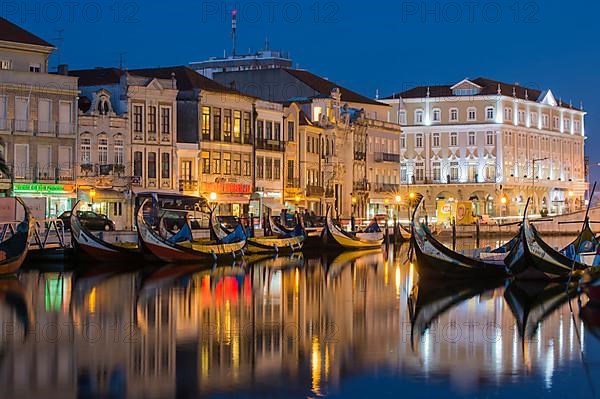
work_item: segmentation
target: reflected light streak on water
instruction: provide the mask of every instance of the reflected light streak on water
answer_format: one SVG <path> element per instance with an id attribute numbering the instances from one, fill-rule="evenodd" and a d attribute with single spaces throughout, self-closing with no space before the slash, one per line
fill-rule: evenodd
<path id="1" fill-rule="evenodd" d="M 575 370 L 574 375 L 582 375 L 583 366 L 579 351 L 592 348 L 586 357 L 593 356 L 600 347 L 594 332 L 599 328 L 581 323 L 577 304 L 573 301 L 576 324 L 572 319 L 565 290 L 554 294 L 550 285 L 515 282 L 496 285 L 446 281 L 419 281 L 418 264 L 406 263 L 408 246 L 402 246 L 388 261 L 382 252 L 307 255 L 273 259 L 248 259 L 234 266 L 200 267 L 194 273 L 171 278 L 157 277 L 156 269 L 108 273 L 101 279 L 93 273 L 63 273 L 57 286 L 57 274 L 29 271 L 14 280 L 0 280 L 0 347 L 5 355 L 0 362 L 0 382 L 9 397 L 75 396 L 89 387 L 100 396 L 121 389 L 127 397 L 170 397 L 185 393 L 190 397 L 236 394 L 247 397 L 264 397 L 268 393 L 297 397 L 328 396 L 359 397 L 389 394 L 456 397 L 479 392 L 483 395 L 517 385 L 525 396 L 559 394 L 564 387 L 584 395 L 588 388 L 564 370 Z M 60 326 L 57 340 L 43 335 L 50 325 Z M 125 384 L 117 385 L 119 370 L 125 370 Z M 550 308 L 544 300 L 548 292 L 557 306 Z M 600 361 L 590 362 L 594 374 Z"/>

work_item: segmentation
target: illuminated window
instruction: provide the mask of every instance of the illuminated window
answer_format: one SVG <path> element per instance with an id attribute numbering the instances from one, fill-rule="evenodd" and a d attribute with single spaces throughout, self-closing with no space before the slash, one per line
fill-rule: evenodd
<path id="1" fill-rule="evenodd" d="M 204 106 L 203 108 L 202 106 L 202 127 L 201 125 L 202 139 L 205 140 L 210 140 L 211 118 L 210 107 L 208 107 Z"/>
<path id="2" fill-rule="evenodd" d="M 323 111 L 322 107 L 318 106 L 314 106 L 316 107 L 313 107 L 313 121 L 319 121 L 321 115 Z"/>
<path id="3" fill-rule="evenodd" d="M 235 110 L 233 116 L 233 141 L 237 143 L 241 143 L 242 138 L 241 136 L 241 132 L 242 116 L 241 111 L 240 111 Z"/>

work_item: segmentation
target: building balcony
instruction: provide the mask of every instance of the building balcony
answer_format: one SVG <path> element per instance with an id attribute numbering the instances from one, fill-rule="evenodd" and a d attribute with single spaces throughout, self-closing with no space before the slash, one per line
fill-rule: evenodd
<path id="1" fill-rule="evenodd" d="M 42 136 L 55 136 L 56 134 L 56 123 L 53 121 L 43 121 L 39 120 L 38 119 L 37 124 L 36 134 Z"/>
<path id="2" fill-rule="evenodd" d="M 398 184 L 384 183 L 375 183 L 372 185 L 373 191 L 378 192 L 398 192 L 400 189 L 400 185 Z"/>
<path id="3" fill-rule="evenodd" d="M 116 175 L 120 176 L 125 174 L 125 165 L 121 164 L 80 164 L 80 172 L 82 176 L 90 177 L 99 176 L 107 176 Z"/>
<path id="4" fill-rule="evenodd" d="M 54 182 L 63 181 L 74 181 L 74 176 L 73 169 L 69 168 L 49 167 L 45 168 L 31 167 L 18 167 L 8 166 L 15 181 L 31 181 L 35 182 L 42 181 L 50 181 Z M 0 179 L 9 179 L 11 177 L 1 174 Z"/>
<path id="5" fill-rule="evenodd" d="M 324 192 L 324 188 L 320 186 L 308 185 L 306 188 L 306 196 L 311 197 L 319 197 L 323 196 Z"/>
<path id="6" fill-rule="evenodd" d="M 13 122 L 13 128 L 12 130 L 14 134 L 32 134 L 33 132 L 32 125 L 32 121 L 28 120 L 18 119 L 14 119 Z"/>
<path id="7" fill-rule="evenodd" d="M 300 179 L 298 178 L 288 178 L 286 181 L 286 188 L 291 188 L 289 189 L 296 188 L 300 188 Z"/>
<path id="8" fill-rule="evenodd" d="M 285 151 L 285 142 L 280 140 L 257 139 L 255 143 L 255 148 L 265 150 L 282 152 Z"/>
<path id="9" fill-rule="evenodd" d="M 61 123 L 59 122 L 57 126 L 58 128 L 58 135 L 61 137 L 75 137 L 76 133 L 76 125 L 73 123 Z"/>
<path id="10" fill-rule="evenodd" d="M 400 163 L 400 154 L 387 153 L 381 152 L 375 152 L 374 155 L 374 161 L 377 162 L 387 162 Z"/>
<path id="11" fill-rule="evenodd" d="M 353 182 L 353 191 L 369 191 L 369 184 L 367 180 L 368 179 L 362 179 Z"/>
<path id="12" fill-rule="evenodd" d="M 10 132 L 12 129 L 12 127 L 11 120 L 4 118 L 0 118 L 0 131 L 6 132 Z"/>
<path id="13" fill-rule="evenodd" d="M 196 180 L 179 180 L 179 191 L 197 191 L 198 189 L 198 181 Z"/>
<path id="14" fill-rule="evenodd" d="M 366 159 L 366 152 L 360 151 L 354 151 L 354 160 L 357 161 L 365 161 Z"/>

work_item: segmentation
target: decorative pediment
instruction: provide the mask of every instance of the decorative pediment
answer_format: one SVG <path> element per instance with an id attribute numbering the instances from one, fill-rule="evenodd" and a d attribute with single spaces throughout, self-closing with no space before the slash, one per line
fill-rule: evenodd
<path id="1" fill-rule="evenodd" d="M 556 106 L 559 104 L 558 103 L 550 89 L 549 89 L 542 92 L 537 100 L 538 103 L 544 104 L 552 106 Z"/>
<path id="2" fill-rule="evenodd" d="M 146 85 L 146 87 L 149 89 L 163 90 L 164 88 L 160 81 L 156 78 L 152 78 Z"/>

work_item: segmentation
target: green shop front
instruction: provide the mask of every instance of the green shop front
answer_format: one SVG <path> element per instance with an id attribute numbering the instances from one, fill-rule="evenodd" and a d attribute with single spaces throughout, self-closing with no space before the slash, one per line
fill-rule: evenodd
<path id="1" fill-rule="evenodd" d="M 76 189 L 75 185 L 63 184 L 24 183 L 23 183 L 13 183 L 13 191 L 15 195 L 25 199 L 26 204 L 29 199 L 37 198 L 40 203 L 42 198 L 45 199 L 45 218 L 53 218 L 57 217 L 65 211 L 71 210 L 75 203 L 76 199 Z"/>

